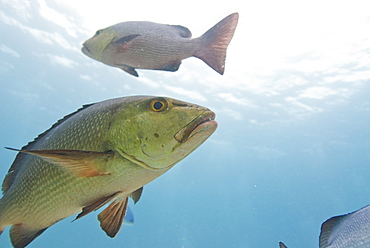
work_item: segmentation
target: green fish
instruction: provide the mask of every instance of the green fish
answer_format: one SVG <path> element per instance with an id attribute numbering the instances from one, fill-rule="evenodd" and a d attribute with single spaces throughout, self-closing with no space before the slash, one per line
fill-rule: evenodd
<path id="1" fill-rule="evenodd" d="M 214 113 L 207 108 L 169 98 L 146 96 L 132 96 L 108 100 L 86 106 L 60 120 L 50 128 L 20 150 L 3 182 L 3 196 L 0 200 L 0 234 L 7 226 L 11 226 L 10 231 L 11 241 L 14 247 L 21 248 L 26 246 L 53 224 L 69 216 L 79 213 L 76 220 L 110 202 L 109 206 L 98 215 L 101 228 L 112 238 L 118 233 L 127 210 L 128 196 L 136 203 L 139 199 L 144 185 L 163 174 L 201 145 L 218 128 Z"/>
<path id="2" fill-rule="evenodd" d="M 233 13 L 222 20 L 201 36 L 193 39 L 190 30 L 185 27 L 177 25 L 168 25 L 141 21 L 127 22 L 119 23 L 104 29 L 98 30 L 94 36 L 83 43 L 82 51 L 85 55 L 110 66 L 117 67 L 134 76 L 139 76 L 135 69 L 148 69 L 168 71 L 176 71 L 178 70 L 182 60 L 192 56 L 199 58 L 216 71 L 222 75 L 224 71 L 226 55 L 226 50 L 234 34 L 238 21 L 239 13 Z"/>

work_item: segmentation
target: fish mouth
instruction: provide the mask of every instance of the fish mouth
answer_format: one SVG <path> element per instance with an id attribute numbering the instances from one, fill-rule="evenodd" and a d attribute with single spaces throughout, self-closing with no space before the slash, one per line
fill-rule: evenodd
<path id="1" fill-rule="evenodd" d="M 207 110 L 201 115 L 197 117 L 192 121 L 177 132 L 174 136 L 177 142 L 182 143 L 183 143 L 192 138 L 192 137 L 198 133 L 211 129 L 215 129 L 217 127 L 217 123 L 215 120 L 215 113 L 209 110 Z"/>
<path id="2" fill-rule="evenodd" d="M 88 46 L 85 45 L 87 44 L 83 44 L 81 50 L 85 55 L 87 55 L 91 54 L 91 52 Z"/>

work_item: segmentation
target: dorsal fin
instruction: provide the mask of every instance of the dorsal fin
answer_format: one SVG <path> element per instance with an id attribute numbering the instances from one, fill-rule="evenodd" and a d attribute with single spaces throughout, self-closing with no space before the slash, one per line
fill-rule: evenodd
<path id="1" fill-rule="evenodd" d="M 4 179 L 2 186 L 3 195 L 8 189 L 9 189 L 13 182 L 16 176 L 18 171 L 22 165 L 22 161 L 27 155 L 23 153 L 18 153 L 8 172 L 8 173 Z M 30 142 L 26 145 L 21 148 L 21 150 L 32 150 L 33 145 L 40 139 L 45 136 L 48 132 L 61 124 L 72 116 L 81 111 L 95 104 L 86 104 L 88 105 L 83 105 L 81 108 L 76 111 L 72 113 L 67 115 L 61 119 L 59 120 L 48 129 L 44 132 L 37 136 L 34 140 Z"/>
<path id="2" fill-rule="evenodd" d="M 283 242 L 279 242 L 279 248 L 287 248 L 287 247 Z"/>
<path id="3" fill-rule="evenodd" d="M 341 223 L 347 215 L 343 215 L 339 216 L 333 217 L 327 220 L 322 224 L 319 239 L 319 247 L 327 247 L 328 243 L 329 245 L 329 240 L 333 234 L 333 231 L 334 233 L 336 227 Z"/>
<path id="4" fill-rule="evenodd" d="M 39 135 L 32 141 L 28 143 L 28 144 L 21 148 L 21 150 L 31 150 L 32 146 L 36 142 L 43 137 L 51 130 L 58 126 L 65 121 L 77 113 L 81 112 L 81 111 L 86 109 L 91 106 L 95 104 L 95 103 L 91 104 L 88 104 L 84 105 L 80 108 L 74 112 L 67 115 L 62 118 L 55 123 L 48 129 Z"/>
<path id="5" fill-rule="evenodd" d="M 170 27 L 174 28 L 179 35 L 184 38 L 191 38 L 192 36 L 192 35 L 191 31 L 187 28 L 183 26 L 179 25 L 167 25 Z"/>

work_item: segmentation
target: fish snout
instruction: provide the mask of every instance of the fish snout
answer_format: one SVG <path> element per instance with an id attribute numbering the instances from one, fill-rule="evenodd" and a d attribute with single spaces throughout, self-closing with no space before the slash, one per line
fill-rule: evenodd
<path id="1" fill-rule="evenodd" d="M 205 132 L 209 136 L 214 132 L 217 127 L 217 123 L 215 120 L 215 113 L 207 109 L 204 113 L 196 118 L 191 122 L 176 133 L 174 137 L 178 143 L 183 143 L 185 142 L 191 138 L 196 134 L 201 132 Z"/>
<path id="2" fill-rule="evenodd" d="M 81 51 L 86 55 L 89 56 L 92 54 L 91 51 L 91 49 L 88 44 L 87 45 L 85 41 L 82 45 Z"/>

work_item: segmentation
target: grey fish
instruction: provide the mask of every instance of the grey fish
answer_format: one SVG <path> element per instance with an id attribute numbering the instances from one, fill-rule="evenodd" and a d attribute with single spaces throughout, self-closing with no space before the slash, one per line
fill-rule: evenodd
<path id="1" fill-rule="evenodd" d="M 319 248 L 370 248 L 370 206 L 366 206 L 366 207 L 348 214 L 333 217 L 327 220 L 322 224 L 319 239 Z M 279 248 L 288 248 L 281 242 L 279 242 Z"/>
<path id="2" fill-rule="evenodd" d="M 287 247 L 283 242 L 279 242 L 279 248 L 287 248 Z"/>
<path id="3" fill-rule="evenodd" d="M 233 36 L 237 25 L 239 14 L 233 13 L 222 20 L 200 37 L 191 39 L 192 35 L 188 28 L 178 25 L 168 25 L 141 21 L 123 22 L 97 31 L 95 35 L 83 43 L 82 52 L 89 57 L 111 66 L 120 68 L 126 72 L 134 76 L 139 76 L 135 69 L 148 69 L 168 71 L 176 71 L 178 70 L 182 60 L 192 56 L 199 58 L 220 74 L 224 73 L 226 54 L 226 50 Z"/>
<path id="4" fill-rule="evenodd" d="M 366 206 L 366 207 L 348 214 L 339 216 L 333 217 L 324 222 L 321 227 L 321 231 L 319 240 L 320 248 L 366 248 L 370 247 L 370 206 Z"/>

